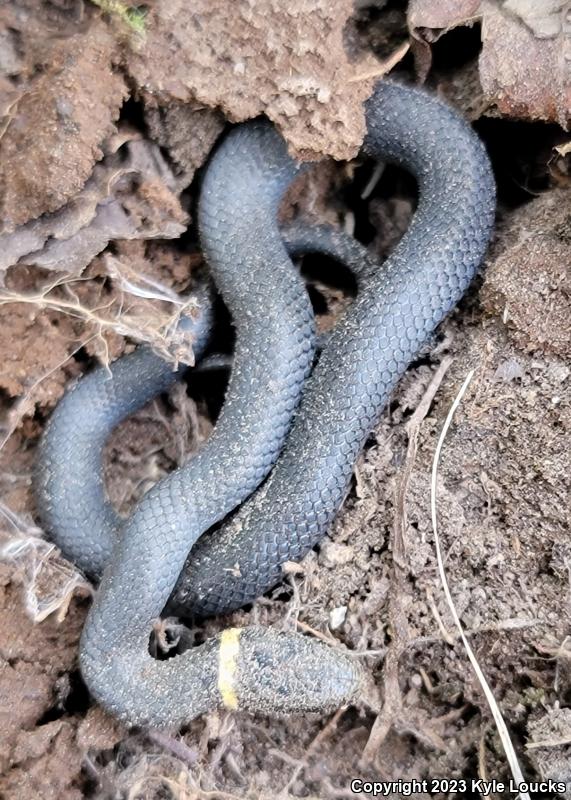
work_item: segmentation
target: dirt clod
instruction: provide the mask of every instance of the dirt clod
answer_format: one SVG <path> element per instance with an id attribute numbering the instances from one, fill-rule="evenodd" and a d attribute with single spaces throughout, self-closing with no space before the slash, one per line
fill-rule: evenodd
<path id="1" fill-rule="evenodd" d="M 567 189 L 550 192 L 532 202 L 511 216 L 509 222 L 503 229 L 497 250 L 501 250 L 487 270 L 481 297 L 485 308 L 502 320 L 519 346 L 531 351 L 540 350 L 564 356 L 571 356 L 571 273 L 568 266 L 571 262 L 571 196 Z M 567 378 L 563 372 L 562 383 Z"/>
<path id="2" fill-rule="evenodd" d="M 15 94 L 9 106 L 0 141 L 0 230 L 9 231 L 44 213 L 57 210 L 83 187 L 94 165 L 103 155 L 102 146 L 105 139 L 111 134 L 127 91 L 123 77 L 114 69 L 113 63 L 116 56 L 116 42 L 108 27 L 101 21 L 94 21 L 88 30 L 60 40 L 47 36 L 44 47 L 33 53 L 36 76 L 22 92 Z M 18 14 L 13 10 L 14 20 L 7 19 L 18 27 Z"/>
<path id="3" fill-rule="evenodd" d="M 145 46 L 129 54 L 128 65 L 130 73 L 142 91 L 160 97 L 162 102 L 183 101 L 220 109 L 235 123 L 264 113 L 279 126 L 294 153 L 306 158 L 330 155 L 340 160 L 355 157 L 364 135 L 364 116 L 362 103 L 371 91 L 371 80 L 350 81 L 357 73 L 343 46 L 344 28 L 352 12 L 352 3 L 303 3 L 285 6 L 272 0 L 254 4 L 241 0 L 229 9 L 214 5 L 207 0 L 189 5 L 183 0 L 156 5 L 150 12 Z"/>

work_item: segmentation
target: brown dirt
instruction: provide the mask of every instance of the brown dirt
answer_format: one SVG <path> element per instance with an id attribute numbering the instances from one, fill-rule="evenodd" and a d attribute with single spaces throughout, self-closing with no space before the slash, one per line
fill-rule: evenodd
<path id="1" fill-rule="evenodd" d="M 564 357 L 571 355 L 571 321 L 568 304 L 561 300 L 571 295 L 571 277 L 568 267 L 569 249 L 571 241 L 571 201 L 568 189 L 560 189 L 547 193 L 511 215 L 504 226 L 494 251 L 495 261 L 493 270 L 488 270 L 482 296 L 483 305 L 493 313 L 500 313 L 518 347 L 531 352 L 538 349 Z"/>
<path id="2" fill-rule="evenodd" d="M 26 91 L 15 92 L 12 100 L 7 92 L 3 110 L 6 114 L 0 146 L 0 213 L 1 229 L 12 230 L 45 212 L 55 211 L 82 188 L 93 168 L 95 162 L 101 158 L 103 141 L 109 136 L 127 93 L 124 79 L 113 67 L 117 46 L 109 27 L 97 20 L 85 31 L 59 39 L 49 33 L 36 16 L 15 7 L 3 10 L 4 24 L 21 43 L 25 29 L 25 41 L 34 45 L 24 49 L 25 69 L 29 76 Z"/>
<path id="3" fill-rule="evenodd" d="M 295 148 L 339 156 L 354 152 L 361 132 L 364 83 L 347 84 L 351 61 L 341 48 L 341 32 L 356 29 L 366 64 L 372 50 L 386 58 L 407 26 L 403 10 L 361 7 L 353 23 L 343 3 L 302 31 L 299 17 L 267 4 L 273 15 L 245 15 L 242 3 L 233 18 L 185 8 L 173 35 L 173 5 L 156 1 L 147 20 L 148 38 L 141 42 L 116 12 L 107 18 L 87 4 L 12 2 L 0 15 L 0 92 L 6 91 L 9 126 L 0 137 L 5 174 L 4 223 L 16 243 L 0 299 L 0 506 L 5 562 L 0 571 L 0 798 L 167 800 L 174 798 L 351 798 L 350 779 L 509 778 L 506 760 L 493 720 L 453 623 L 438 574 L 430 515 L 430 478 L 435 445 L 454 397 L 469 370 L 476 372 L 443 447 L 438 484 L 439 525 L 447 576 L 458 614 L 508 725 L 525 777 L 570 781 L 571 684 L 569 626 L 571 548 L 569 541 L 570 326 L 571 201 L 568 162 L 550 148 L 562 141 L 552 127 L 496 120 L 480 123 L 500 178 L 499 221 L 483 276 L 404 377 L 356 467 L 352 490 L 328 537 L 275 591 L 246 611 L 204 624 L 204 634 L 222 625 L 254 620 L 325 637 L 359 652 L 385 698 L 380 714 L 354 706 L 325 719 L 315 715 L 280 720 L 221 712 L 195 721 L 181 735 L 125 730 L 92 703 L 77 671 L 78 640 L 89 601 L 89 586 L 39 538 L 30 485 L 37 439 L 49 413 L 70 381 L 100 360 L 113 359 L 142 339 L 175 356 L 177 343 L 163 338 L 164 324 L 173 312 L 163 292 L 185 293 L 202 263 L 192 223 L 182 242 L 174 241 L 191 215 L 198 185 L 194 180 L 227 116 L 238 120 L 264 111 L 279 122 Z M 158 479 L 189 457 L 209 433 L 222 387 L 189 382 L 119 426 L 106 451 L 106 476 L 111 500 L 124 512 Z M 404 175 L 388 167 L 367 202 L 360 197 L 373 167 L 322 163 L 293 188 L 283 214 L 338 221 L 370 244 L 371 251 L 385 256 L 409 223 L 415 191 Z M 433 48 L 432 83 L 476 121 L 486 109 L 477 72 L 477 50 L 459 53 L 458 30 L 441 36 Z M 13 99 L 22 90 L 41 91 L 48 109 L 68 97 L 77 125 L 50 122 L 27 144 L 27 164 L 10 156 L 31 125 L 33 106 Z M 284 53 L 294 30 L 296 74 L 330 79 L 335 108 L 285 80 Z M 128 217 L 133 236 L 113 232 L 92 251 L 94 218 L 108 205 Z M 514 140 L 542 190 L 537 198 L 521 187 L 503 148 Z M 315 278 L 314 287 L 329 304 L 321 321 L 332 318 L 347 300 Z M 425 25 L 445 29 L 450 3 L 438 3 Z M 148 278 L 163 288 L 160 301 L 140 296 Z M 70 263 L 53 255 L 54 240 L 69 247 Z M 115 123 L 126 84 L 133 96 Z M 15 302 L 15 294 L 42 296 L 42 302 Z M 93 104 L 93 124 L 85 129 L 86 100 Z M 72 299 L 79 303 L 72 316 L 61 304 Z"/>
<path id="4" fill-rule="evenodd" d="M 206 0 L 189 5 L 182 0 L 156 4 L 149 15 L 149 33 L 144 44 L 130 53 L 127 62 L 129 73 L 145 96 L 153 102 L 158 97 L 162 102 L 176 100 L 220 108 L 231 121 L 241 121 L 264 113 L 277 124 L 296 154 L 307 157 L 331 155 L 341 160 L 356 156 L 364 134 L 364 116 L 362 104 L 371 91 L 371 79 L 357 79 L 365 66 L 352 64 L 343 42 L 344 28 L 353 8 L 349 1 L 321 4 L 302 2 L 286 6 L 274 0 L 265 0 L 255 4 L 242 0 L 234 4 L 230 13 Z"/>

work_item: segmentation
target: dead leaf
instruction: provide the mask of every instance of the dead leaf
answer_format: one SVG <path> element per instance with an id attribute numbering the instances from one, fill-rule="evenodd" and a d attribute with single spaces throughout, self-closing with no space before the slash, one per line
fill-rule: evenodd
<path id="1" fill-rule="evenodd" d="M 482 49 L 479 61 L 479 72 L 484 95 L 482 110 L 495 106 L 500 113 L 508 117 L 556 122 L 567 128 L 571 114 L 571 82 L 569 78 L 569 60 L 564 57 L 566 47 L 563 11 L 563 0 L 547 0 L 539 4 L 533 0 L 508 0 L 501 5 L 487 0 L 462 0 L 458 3 L 451 0 L 412 0 L 408 12 L 409 26 L 412 34 L 425 49 L 421 50 L 420 64 L 424 75 L 429 71 L 428 45 L 452 28 L 482 19 Z"/>
<path id="2" fill-rule="evenodd" d="M 567 129 L 571 115 L 571 82 L 569 78 L 569 63 L 564 57 L 564 32 L 561 25 L 557 34 L 548 38 L 539 38 L 522 20 L 487 2 L 482 31 L 483 47 L 480 59 L 480 74 L 485 96 L 490 104 L 494 104 L 502 115 L 519 118 L 557 122 Z"/>
<path id="3" fill-rule="evenodd" d="M 165 238 L 178 238 L 185 229 L 188 219 L 174 191 L 177 183 L 158 146 L 151 142 L 140 138 L 129 138 L 117 153 L 112 153 L 96 166 L 91 177 L 80 192 L 60 211 L 43 216 L 22 226 L 15 231 L 0 237 L 0 272 L 17 263 L 33 265 L 70 274 L 80 274 L 93 258 L 105 248 L 110 240 Z"/>
<path id="4" fill-rule="evenodd" d="M 449 30 L 460 25 L 465 25 L 480 18 L 480 10 L 481 0 L 440 0 L 436 2 L 429 0 L 410 0 L 407 14 L 409 27 L 413 35 L 434 42 Z"/>

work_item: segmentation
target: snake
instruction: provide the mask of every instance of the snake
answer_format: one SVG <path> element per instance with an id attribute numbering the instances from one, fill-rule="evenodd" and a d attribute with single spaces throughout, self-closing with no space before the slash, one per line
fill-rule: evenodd
<path id="1" fill-rule="evenodd" d="M 120 422 L 145 406 L 151 399 L 165 392 L 186 374 L 189 364 L 176 366 L 149 346 L 140 346 L 135 351 L 83 376 L 67 392 L 48 421 L 38 451 L 38 467 L 35 471 L 36 496 L 43 523 L 64 555 L 92 579 L 99 580 L 124 522 L 106 496 L 103 461 L 104 447 L 111 433 Z M 308 225 L 297 222 L 280 228 L 280 236 L 291 258 L 313 253 L 327 256 L 352 272 L 356 278 L 377 267 L 365 247 L 343 231 L 328 225 Z M 215 287 L 204 279 L 184 301 L 190 312 L 181 318 L 177 327 L 177 344 L 191 346 L 195 373 L 231 366 L 231 358 L 211 352 L 205 357 L 213 333 Z M 320 334 L 315 341 L 320 350 L 328 334 Z M 299 381 L 296 385 L 298 398 L 302 387 Z"/>
<path id="2" fill-rule="evenodd" d="M 443 319 L 458 304 L 482 262 L 495 220 L 495 183 L 483 143 L 454 109 L 424 90 L 385 79 L 377 84 L 365 107 L 366 129 L 362 155 L 401 166 L 417 178 L 418 204 L 408 229 L 383 265 L 361 270 L 356 298 L 329 334 L 315 364 L 315 325 L 308 295 L 280 234 L 277 215 L 283 194 L 304 167 L 289 154 L 284 140 L 272 124 L 260 119 L 235 126 L 217 147 L 206 167 L 199 196 L 198 222 L 201 244 L 212 279 L 229 311 L 236 334 L 233 362 L 223 408 L 211 435 L 192 458 L 150 489 L 127 519 L 120 522 L 105 502 L 100 475 L 101 432 L 84 417 L 103 418 L 105 431 L 172 381 L 174 371 L 143 350 L 113 364 L 111 379 L 100 371 L 86 376 L 61 401 L 48 423 L 38 453 L 35 481 L 38 510 L 48 533 L 84 569 L 102 577 L 81 636 L 79 659 L 83 679 L 99 704 L 130 725 L 176 728 L 217 707 L 273 714 L 330 710 L 360 698 L 370 685 L 370 675 L 350 652 L 299 633 L 254 625 L 228 629 L 173 657 L 160 661 L 149 654 L 149 636 L 154 622 L 165 608 L 204 616 L 228 612 L 254 600 L 281 580 L 286 561 L 299 561 L 326 533 L 348 492 L 356 459 L 401 376 Z M 210 324 L 208 302 L 190 324 L 199 355 Z M 101 508 L 100 518 L 86 516 L 85 508 Z"/>

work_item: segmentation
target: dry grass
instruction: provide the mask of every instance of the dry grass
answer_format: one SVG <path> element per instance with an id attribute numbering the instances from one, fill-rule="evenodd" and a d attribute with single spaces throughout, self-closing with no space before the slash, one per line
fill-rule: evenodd
<path id="1" fill-rule="evenodd" d="M 14 565 L 17 576 L 24 586 L 25 610 L 34 623 L 39 623 L 55 612 L 57 621 L 61 622 L 65 618 L 72 598 L 78 593 L 88 597 L 92 592 L 92 588 L 80 572 L 60 556 L 56 547 L 42 538 L 42 531 L 21 515 L 17 514 L 0 502 L 0 515 L 4 522 L 4 530 L 0 529 L 0 559 Z"/>
<path id="2" fill-rule="evenodd" d="M 171 361 L 192 364 L 194 360 L 191 342 L 176 330 L 181 317 L 195 313 L 197 307 L 194 299 L 181 298 L 167 286 L 130 270 L 117 259 L 110 256 L 105 260 L 115 291 L 102 301 L 103 287 L 94 280 L 61 276 L 51 279 L 36 291 L 26 293 L 5 288 L 0 290 L 0 307 L 21 304 L 32 306 L 38 313 L 49 311 L 69 316 L 83 323 L 78 343 L 71 348 L 65 358 L 32 380 L 26 391 L 10 409 L 1 424 L 0 453 L 26 417 L 34 411 L 37 392 L 45 381 L 60 370 L 75 353 L 89 345 L 95 345 L 105 366 L 109 364 L 108 334 L 113 333 L 146 344 Z M 56 547 L 44 540 L 42 530 L 0 500 L 0 517 L 4 523 L 0 529 L 0 559 L 15 566 L 17 575 L 23 584 L 26 611 L 34 622 L 39 622 L 54 613 L 60 621 L 65 617 L 72 597 L 75 593 L 89 594 L 92 587 L 73 566 L 61 557 Z M 96 303 L 86 297 L 93 298 L 93 286 L 100 286 Z"/>
<path id="3" fill-rule="evenodd" d="M 506 755 L 509 767 L 515 782 L 519 784 L 525 781 L 509 733 L 498 704 L 488 683 L 465 633 L 454 603 L 444 567 L 437 521 L 438 471 L 442 449 L 455 413 L 471 382 L 474 375 L 474 369 L 467 376 L 454 401 L 449 411 L 437 444 L 433 461 L 431 485 L 431 514 L 438 568 L 442 586 L 448 606 L 469 659 L 488 703 Z M 523 800 L 530 800 L 529 793 L 522 792 L 518 795 Z"/>
<path id="4" fill-rule="evenodd" d="M 408 440 L 407 452 L 400 479 L 396 488 L 392 532 L 392 545 L 393 559 L 388 616 L 392 635 L 387 650 L 382 673 L 383 692 L 385 699 L 384 705 L 375 720 L 360 761 L 363 767 L 375 762 L 389 733 L 395 726 L 404 724 L 408 732 L 412 733 L 418 740 L 428 742 L 431 747 L 442 750 L 445 745 L 433 725 L 419 718 L 414 720 L 409 714 L 406 721 L 400 684 L 400 661 L 411 640 L 406 610 L 403 606 L 403 599 L 406 595 L 405 586 L 407 570 L 406 519 L 406 498 L 416 458 L 419 432 L 436 394 L 452 362 L 450 358 L 445 358 L 434 374 L 415 411 L 406 425 Z"/>
<path id="5" fill-rule="evenodd" d="M 62 276 L 48 282 L 37 291 L 26 293 L 5 288 L 0 291 L 0 307 L 10 305 L 21 304 L 33 306 L 38 311 L 54 311 L 84 322 L 88 338 L 95 338 L 99 343 L 102 363 L 109 364 L 109 356 L 106 334 L 113 333 L 150 346 L 166 359 L 176 362 L 194 363 L 192 343 L 177 329 L 181 318 L 196 313 L 197 305 L 194 297 L 182 298 L 167 286 L 133 271 L 116 258 L 108 256 L 105 261 L 108 272 L 113 281 L 114 293 L 98 302 L 85 299 L 87 284 L 91 290 L 96 284 L 93 279 Z"/>

